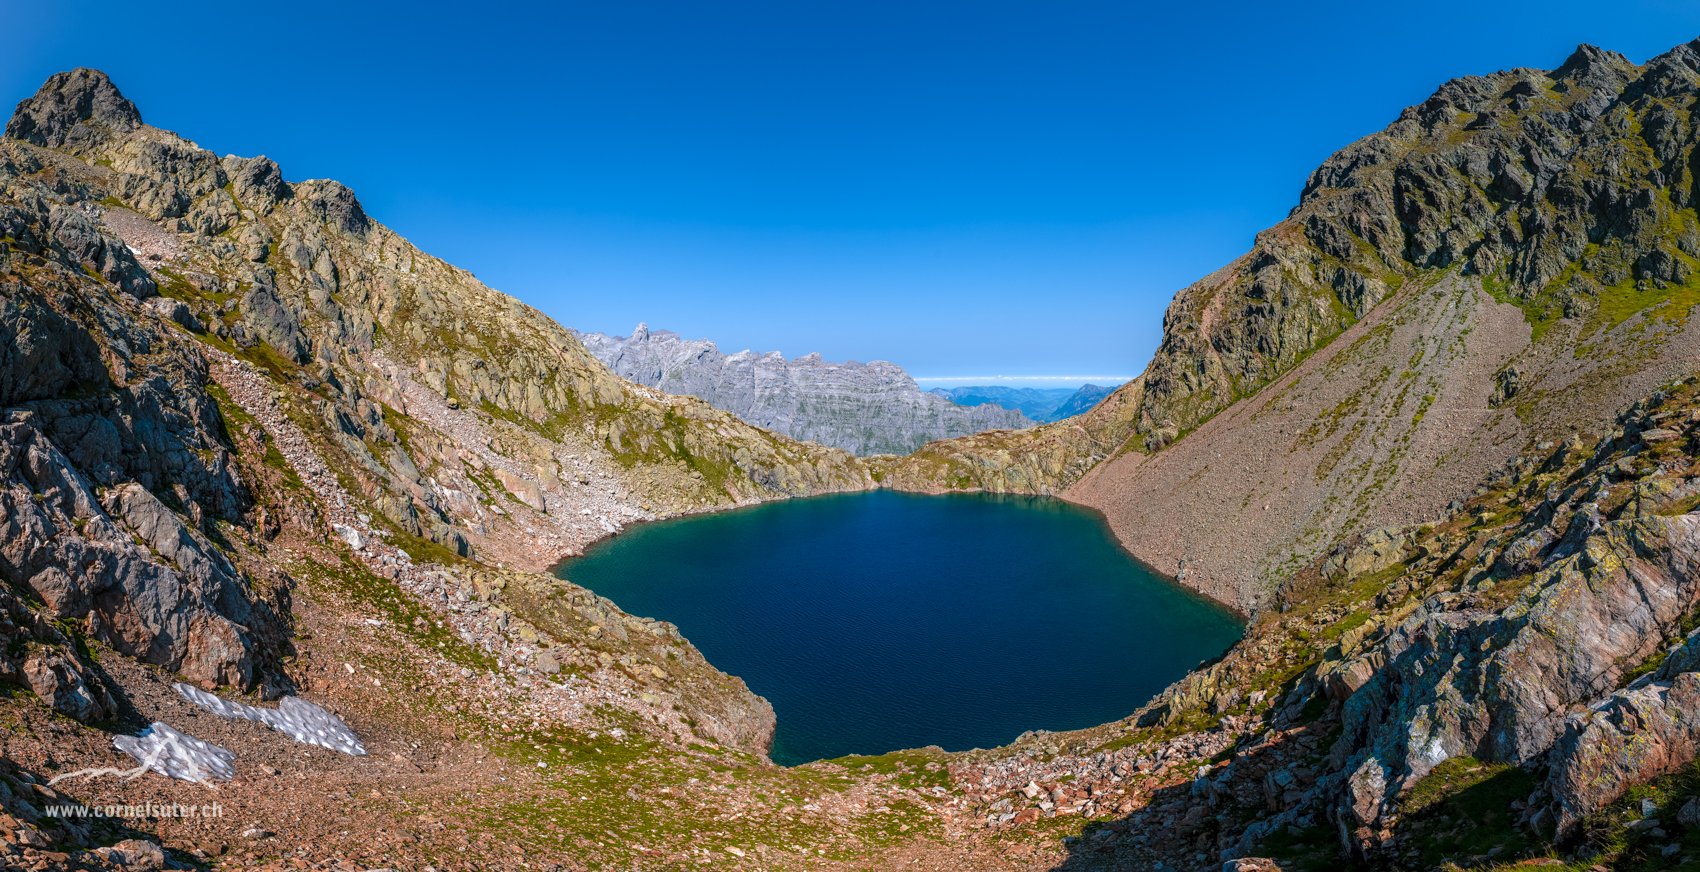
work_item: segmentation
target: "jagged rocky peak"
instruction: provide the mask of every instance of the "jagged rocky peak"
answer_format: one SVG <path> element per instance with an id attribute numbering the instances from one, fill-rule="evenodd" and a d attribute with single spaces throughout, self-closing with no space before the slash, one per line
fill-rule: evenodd
<path id="1" fill-rule="evenodd" d="M 53 74 L 33 97 L 20 102 L 5 129 L 6 137 L 46 147 L 78 153 L 99 142 L 131 133 L 142 126 L 142 118 L 135 104 L 122 96 L 104 72 L 83 68 Z"/>
<path id="2" fill-rule="evenodd" d="M 923 391 L 903 368 L 886 361 L 827 362 L 817 351 L 788 361 L 777 351 L 761 353 L 745 350 L 727 356 L 710 340 L 683 340 L 677 332 L 651 329 L 641 322 L 629 337 L 614 337 L 598 333 L 574 333 L 590 352 L 622 378 L 671 393 L 696 396 L 752 424 L 795 438 L 817 442 L 859 455 L 906 454 L 928 442 L 996 429 L 1021 429 L 1036 424 L 1021 413 L 994 405 L 960 407 L 941 396 Z"/>
<path id="3" fill-rule="evenodd" d="M 1165 317 L 1165 341 L 1151 367 L 1138 430 L 1145 450 L 1154 450 L 1233 400 L 1272 380 L 1369 311 L 1408 279 L 1426 270 L 1460 269 L 1551 318 L 1586 318 L 1602 293 L 1627 281 L 1684 283 L 1700 246 L 1694 222 L 1695 176 L 1687 161 L 1696 137 L 1685 104 L 1697 91 L 1697 43 L 1688 43 L 1638 66 L 1616 53 L 1584 44 L 1556 71 L 1522 68 L 1447 81 L 1424 103 L 1406 108 L 1392 125 L 1335 153 L 1312 174 L 1288 220 L 1259 235 L 1252 251 L 1222 271 L 1180 292 Z"/>

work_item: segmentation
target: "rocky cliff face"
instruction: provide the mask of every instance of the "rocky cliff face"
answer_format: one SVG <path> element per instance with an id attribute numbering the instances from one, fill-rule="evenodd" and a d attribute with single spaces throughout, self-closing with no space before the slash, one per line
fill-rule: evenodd
<path id="1" fill-rule="evenodd" d="M 224 525 L 248 523 L 255 507 L 230 452 L 216 402 L 207 394 L 207 363 L 195 346 L 166 324 L 152 304 L 156 285 L 126 245 L 91 216 L 96 173 L 55 151 L 0 141 L 0 299 L 0 398 L 6 422 L 0 429 L 0 575 L 42 602 L 44 619 L 78 622 L 86 637 L 199 682 L 249 687 L 262 682 L 285 685 L 275 661 L 287 646 L 269 591 L 232 564 L 213 543 Z M 65 148 L 136 129 L 140 115 L 96 74 L 57 75 L 43 91 L 49 97 L 15 119 L 8 130 Z M 36 691 L 68 713 L 85 719 L 112 711 L 75 665 L 79 659 L 61 646 L 52 669 L 24 669 L 36 679 L 55 678 Z"/>
<path id="2" fill-rule="evenodd" d="M 1092 441 L 1035 432 L 998 441 L 931 446 L 888 477 L 912 487 L 1046 488 L 1100 508 L 1135 555 L 1213 595 L 1255 610 L 1282 579 L 1351 532 L 1426 518 L 1520 446 L 1600 426 L 1624 404 L 1686 371 L 1700 341 L 1688 315 L 1700 293 L 1694 274 L 1694 182 L 1689 165 L 1696 137 L 1684 108 L 1700 90 L 1695 47 L 1684 45 L 1641 66 L 1586 45 L 1556 71 L 1521 69 L 1449 81 L 1428 102 L 1406 109 L 1391 126 L 1342 150 L 1314 172 L 1289 218 L 1259 235 L 1252 251 L 1178 294 L 1166 313 L 1164 341 L 1144 375 L 1111 398 L 1130 411 Z M 1034 465 L 1027 439 L 1051 441 L 1049 466 Z"/>
<path id="3" fill-rule="evenodd" d="M 811 441 L 860 455 L 907 454 L 926 442 L 995 429 L 1021 429 L 1035 424 L 1022 413 L 995 406 L 962 407 L 929 392 L 922 392 L 904 369 L 886 361 L 831 363 L 814 353 L 788 361 L 779 352 L 724 354 L 709 340 L 686 341 L 673 331 L 651 331 L 641 323 L 630 337 L 575 333 L 591 354 L 629 381 L 671 393 L 698 397 L 744 421 L 796 439 Z"/>

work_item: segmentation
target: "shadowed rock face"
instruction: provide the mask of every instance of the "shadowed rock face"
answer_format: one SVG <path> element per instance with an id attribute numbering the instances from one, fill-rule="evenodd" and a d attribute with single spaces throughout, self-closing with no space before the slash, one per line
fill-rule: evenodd
<path id="1" fill-rule="evenodd" d="M 942 396 L 922 391 L 903 368 L 884 361 L 831 363 L 815 353 L 787 361 L 779 352 L 722 354 L 709 340 L 685 341 L 672 331 L 651 331 L 641 323 L 630 337 L 610 337 L 603 334 L 575 334 L 591 353 L 629 381 L 673 393 L 699 397 L 747 422 L 798 439 L 813 441 L 864 456 L 875 454 L 907 454 L 927 442 L 994 429 L 1022 429 L 1036 424 L 1021 413 L 994 405 L 958 406 Z"/>
<path id="2" fill-rule="evenodd" d="M 282 636 L 271 608 L 254 598 L 229 561 L 148 490 L 158 488 L 194 518 L 240 520 L 251 501 L 218 434 L 223 425 L 215 404 L 205 392 L 205 361 L 158 323 L 135 297 L 151 293 L 155 284 L 121 241 L 92 222 L 84 208 L 48 199 L 9 180 L 39 162 L 15 152 L 0 177 L 7 194 L 0 203 L 12 239 L 0 257 L 14 275 L 0 284 L 0 459 L 0 577 L 40 598 L 51 618 L 87 621 L 90 636 L 134 656 L 179 672 L 194 681 L 250 687 L 262 678 Z M 30 660 L 24 674 L 56 708 L 84 720 L 110 713 L 102 690 L 87 687 L 69 651 Z M 116 103 L 104 77 L 84 76 L 61 81 L 42 117 L 61 120 L 53 106 L 92 107 L 111 116 Z M 93 90 L 79 98 L 63 89 L 80 81 Z"/>

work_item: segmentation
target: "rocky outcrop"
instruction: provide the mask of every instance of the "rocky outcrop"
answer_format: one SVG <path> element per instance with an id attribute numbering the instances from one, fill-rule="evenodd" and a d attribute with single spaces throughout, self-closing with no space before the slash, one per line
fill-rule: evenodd
<path id="1" fill-rule="evenodd" d="M 1341 729 L 1321 791 L 1346 846 L 1363 857 L 1391 851 L 1398 800 L 1447 760 L 1461 757 L 1544 772 L 1544 786 L 1526 800 L 1523 821 L 1533 835 L 1566 837 L 1634 786 L 1689 765 L 1700 746 L 1693 719 L 1700 713 L 1700 643 L 1682 635 L 1700 609 L 1700 517 L 1690 513 L 1700 489 L 1693 479 L 1690 434 L 1700 420 L 1692 378 L 1630 407 L 1590 452 L 1578 441 L 1545 445 L 1514 460 L 1484 483 L 1473 501 L 1436 525 L 1362 536 L 1321 563 L 1317 572 L 1332 585 L 1354 585 L 1365 577 L 1385 578 L 1370 619 L 1343 634 L 1287 699 L 1288 706 L 1318 692 L 1341 702 Z M 1635 673 L 1648 673 L 1619 690 Z"/>
<path id="2" fill-rule="evenodd" d="M 1572 837 L 1585 819 L 1601 811 L 1634 787 L 1689 767 L 1700 754 L 1700 677 L 1690 649 L 1679 653 L 1687 661 L 1677 668 L 1664 667 L 1658 674 L 1637 680 L 1634 685 L 1567 717 L 1562 735 L 1550 751 L 1550 771 L 1545 792 L 1553 803 L 1535 813 L 1530 825 L 1561 837 Z M 1685 648 L 1694 648 L 1693 638 Z"/>
<path id="3" fill-rule="evenodd" d="M 0 577 L 41 599 L 46 618 L 81 622 L 91 638 L 200 682 L 248 687 L 263 679 L 282 639 L 279 621 L 232 565 L 192 526 L 242 518 L 251 503 L 233 467 L 216 403 L 205 393 L 205 361 L 161 326 L 160 316 L 135 298 L 152 292 L 153 283 L 118 238 L 93 226 L 89 213 L 30 180 L 26 170 L 64 157 L 13 152 L 0 169 L 0 205 L 9 223 L 0 294 L 0 403 L 4 408 L 0 445 Z M 56 681 L 66 692 L 37 692 L 57 707 L 83 719 L 111 712 L 97 694 L 83 693 L 74 653 L 33 659 L 23 671 L 32 686 Z M 54 131 L 55 142 L 80 141 L 53 103 L 31 129 Z M 65 105 L 114 106 L 99 77 L 82 77 L 100 92 Z M 102 131 L 125 129 L 110 117 Z"/>
<path id="4" fill-rule="evenodd" d="M 779 352 L 724 354 L 709 340 L 683 341 L 676 332 L 650 329 L 641 323 L 629 337 L 574 333 L 591 353 L 625 379 L 671 393 L 698 397 L 750 423 L 796 439 L 811 441 L 860 455 L 909 453 L 927 442 L 996 429 L 1021 429 L 1035 425 L 1024 414 L 994 405 L 961 406 L 930 392 L 923 392 L 903 368 L 884 361 L 831 363 L 815 353 L 787 361 Z"/>
<path id="5" fill-rule="evenodd" d="M 255 684 L 267 659 L 275 655 L 281 629 L 270 607 L 254 598 L 237 570 L 204 536 L 193 531 L 156 496 L 134 480 L 110 486 L 101 496 L 40 426 L 43 415 L 15 408 L 0 429 L 0 510 L 0 576 L 40 598 L 48 618 L 84 621 L 89 636 L 119 651 L 178 672 L 193 681 L 249 687 Z M 98 468 L 113 479 L 124 475 L 120 467 L 109 461 Z M 90 427 L 109 427 L 104 417 L 86 417 Z M 99 434 L 117 442 L 116 430 Z"/>

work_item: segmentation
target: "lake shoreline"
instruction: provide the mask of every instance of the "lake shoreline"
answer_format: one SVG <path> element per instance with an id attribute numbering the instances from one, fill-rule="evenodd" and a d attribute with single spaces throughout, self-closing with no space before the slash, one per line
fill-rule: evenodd
<path id="1" fill-rule="evenodd" d="M 1238 611 L 1153 571 L 1126 551 L 1095 509 L 1055 497 L 990 493 L 923 494 L 892 489 L 871 490 L 783 500 L 641 524 L 604 539 L 552 570 L 631 611 L 670 621 L 714 663 L 772 701 L 780 719 L 773 759 L 794 762 L 931 745 L 958 749 L 1002 747 L 1027 730 L 1083 730 L 1127 716 L 1193 669 L 1232 648 L 1247 626 Z"/>

